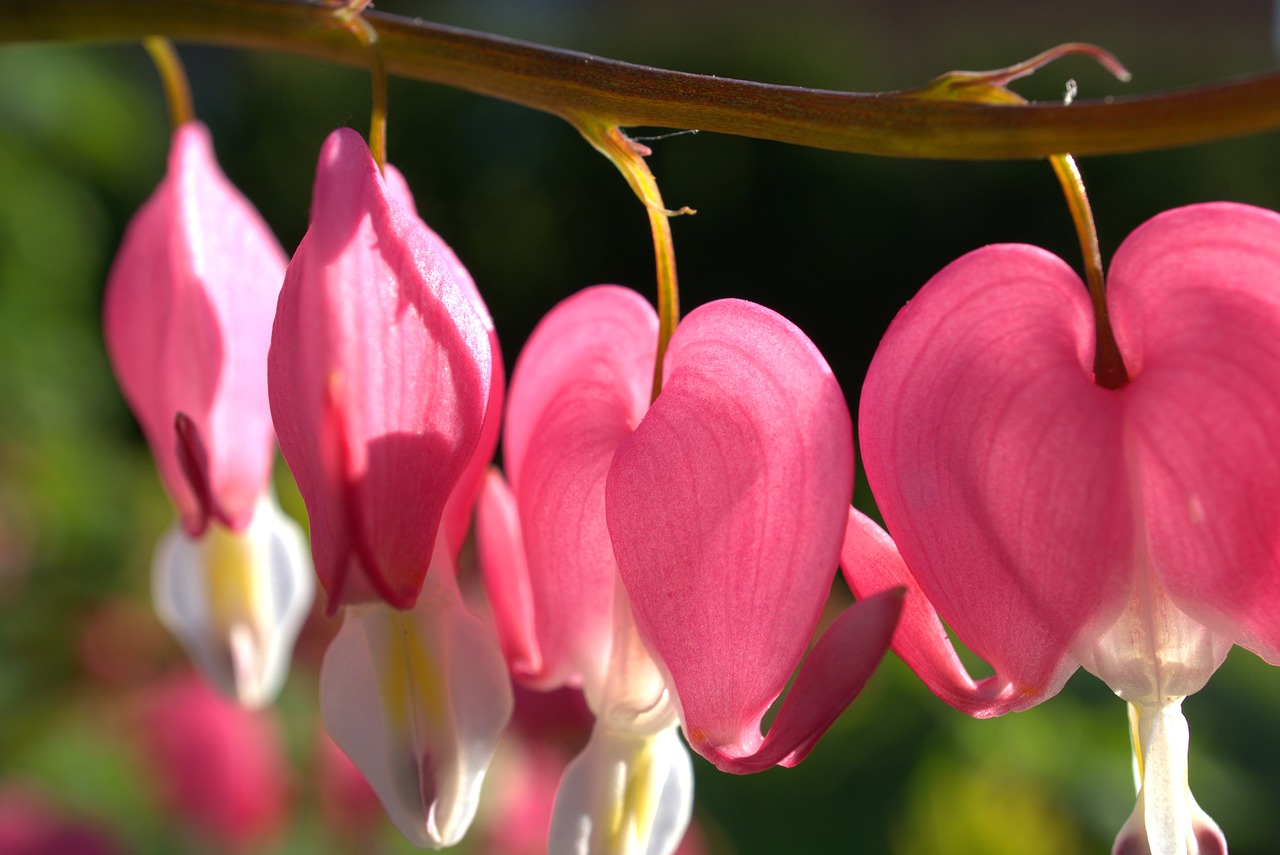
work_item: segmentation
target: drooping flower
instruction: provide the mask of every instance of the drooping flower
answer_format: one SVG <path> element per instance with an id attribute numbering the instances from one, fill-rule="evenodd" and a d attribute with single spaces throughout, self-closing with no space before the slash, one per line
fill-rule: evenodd
<path id="1" fill-rule="evenodd" d="M 966 255 L 935 276 L 892 323 L 869 370 L 861 401 L 860 432 L 868 477 L 893 541 L 861 514 L 851 515 L 843 559 L 846 577 L 859 595 L 903 584 L 911 589 L 893 647 L 941 699 L 980 718 L 1032 706 L 1054 695 L 1079 666 L 1102 678 L 1130 707 L 1139 788 L 1137 808 L 1116 843 L 1116 852 L 1225 853 L 1222 834 L 1188 791 L 1183 698 L 1201 688 L 1235 643 L 1280 663 L 1280 624 L 1274 617 L 1280 592 L 1280 384 L 1280 214 L 1222 202 L 1170 210 L 1140 227 L 1116 250 L 1106 303 L 1130 382 L 1119 389 L 1102 388 L 1093 380 L 1094 319 L 1083 283 L 1061 260 L 1039 249 L 1020 245 L 991 246 Z M 955 657 L 938 617 L 996 672 L 976 684 Z"/>
<path id="2" fill-rule="evenodd" d="M 312 601 L 314 586 L 299 528 L 280 511 L 269 488 L 275 445 L 266 389 L 266 358 L 275 306 L 285 267 L 284 255 L 261 217 L 218 169 L 206 127 L 190 121 L 175 130 L 166 177 L 131 222 L 110 274 L 104 304 L 104 331 L 109 356 L 123 392 L 142 427 L 165 486 L 180 514 L 180 523 L 161 541 L 153 563 L 154 601 L 158 614 L 220 691 L 251 707 L 269 703 L 283 683 L 294 641 Z"/>
<path id="3" fill-rule="evenodd" d="M 472 820 L 485 770 L 513 704 L 504 661 L 491 631 L 465 609 L 457 587 L 455 561 L 468 526 L 472 502 L 497 438 L 502 380 L 492 324 L 471 279 L 448 247 L 418 217 L 403 178 L 389 165 L 384 180 L 359 134 L 339 129 L 325 141 L 318 164 L 310 228 L 290 263 L 280 298 L 269 357 L 270 399 L 282 450 L 297 480 L 311 520 L 313 558 L 332 611 L 345 606 L 342 626 L 326 654 L 321 674 L 321 705 L 326 728 L 371 783 L 400 832 L 419 845 L 439 848 L 457 843 Z"/>
<path id="4" fill-rule="evenodd" d="M 679 324 L 668 348 L 662 393 L 649 404 L 658 322 L 651 306 L 630 290 L 604 285 L 569 297 L 542 320 L 519 358 L 511 387 L 504 446 L 511 491 L 494 474 L 481 498 L 478 526 L 481 561 L 513 673 L 533 688 L 581 685 L 597 720 L 590 741 L 561 781 L 551 832 L 550 851 L 669 853 L 688 824 L 692 793 L 691 761 L 675 731 L 681 724 L 690 745 L 721 768 L 740 773 L 799 762 L 857 692 L 883 653 L 900 604 L 893 594 L 848 611 L 818 642 L 767 736 L 760 737 L 760 721 L 802 659 L 834 576 L 853 479 L 852 427 L 840 388 L 816 348 L 788 321 L 756 304 L 728 299 L 700 307 Z"/>

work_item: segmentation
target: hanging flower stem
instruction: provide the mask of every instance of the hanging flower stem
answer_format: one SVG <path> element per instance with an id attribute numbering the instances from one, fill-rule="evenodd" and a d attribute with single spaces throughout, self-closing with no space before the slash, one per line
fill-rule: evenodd
<path id="1" fill-rule="evenodd" d="M 650 149 L 628 137 L 619 127 L 585 117 L 571 120 L 586 139 L 619 169 L 647 211 L 654 243 L 657 286 L 657 310 L 659 318 L 659 332 L 652 390 L 652 400 L 661 392 L 665 351 L 679 319 L 679 295 L 674 250 L 669 219 L 673 216 L 696 213 L 687 207 L 674 211 L 665 208 L 657 183 L 644 158 L 651 153 Z"/>
<path id="2" fill-rule="evenodd" d="M 367 52 L 372 84 L 372 103 L 368 146 L 380 172 L 384 172 L 386 163 L 386 144 L 388 76 L 377 29 L 362 15 L 370 0 L 352 0 L 336 11 L 335 16 L 357 39 Z"/>
<path id="3" fill-rule="evenodd" d="M 1096 339 L 1094 362 L 1095 381 L 1105 388 L 1118 389 L 1128 384 L 1129 377 L 1111 326 L 1106 302 L 1104 273 L 1095 224 L 1083 180 L 1074 159 L 1069 154 L 1050 155 L 1049 160 L 1061 184 L 1080 243 L 1086 277 L 1094 314 Z"/>
<path id="4" fill-rule="evenodd" d="M 143 45 L 156 67 L 162 82 L 172 125 L 175 129 L 194 118 L 193 102 L 187 76 L 182 63 L 170 39 L 158 36 L 151 36 L 143 39 Z"/>
<path id="5" fill-rule="evenodd" d="M 1049 153 L 1048 157 L 1062 187 L 1080 241 L 1088 286 L 1094 311 L 1096 339 L 1094 365 L 1095 382 L 1106 388 L 1117 389 L 1127 385 L 1129 379 L 1110 324 L 1105 299 L 1105 285 L 1100 251 L 1091 209 L 1081 176 L 1071 154 Z M 1007 88 L 1009 83 L 1034 73 L 1056 59 L 1072 54 L 1091 57 L 1123 82 L 1130 79 L 1130 73 L 1118 59 L 1103 49 L 1084 43 L 1070 43 L 1051 49 L 1023 62 L 1001 69 L 986 71 L 953 71 L 940 76 L 911 92 L 911 96 L 926 102 L 936 101 L 1001 105 L 1014 108 L 1027 103 L 1023 97 Z M 1069 84 L 1063 107 L 1070 107 L 1076 95 L 1075 82 Z"/>

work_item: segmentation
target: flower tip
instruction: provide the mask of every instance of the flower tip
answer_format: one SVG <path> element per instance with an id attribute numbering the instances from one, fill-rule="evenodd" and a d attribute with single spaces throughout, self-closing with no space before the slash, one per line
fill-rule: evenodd
<path id="1" fill-rule="evenodd" d="M 320 675 L 321 712 L 327 731 L 372 785 L 393 823 L 407 839 L 419 847 L 444 848 L 458 843 L 474 818 L 485 773 L 499 737 L 511 717 L 513 702 L 507 669 L 496 639 L 485 625 L 466 610 L 447 563 L 428 575 L 428 587 L 414 612 L 396 612 L 379 603 L 346 609 L 342 626 L 326 652 Z M 447 552 L 440 550 L 438 556 L 448 563 Z"/>
<path id="2" fill-rule="evenodd" d="M 262 500 L 250 526 L 241 534 L 211 525 L 200 538 L 192 538 L 175 526 L 158 545 L 153 566 L 153 601 L 159 620 L 176 636 L 208 681 L 225 697 L 248 709 L 263 708 L 275 699 L 286 680 L 294 643 L 312 604 L 315 585 L 301 530 L 277 508 L 269 497 Z"/>

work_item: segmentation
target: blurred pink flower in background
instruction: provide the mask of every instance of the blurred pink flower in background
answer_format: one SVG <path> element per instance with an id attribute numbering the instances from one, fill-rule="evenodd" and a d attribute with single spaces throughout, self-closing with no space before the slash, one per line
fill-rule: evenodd
<path id="1" fill-rule="evenodd" d="M 377 794 L 356 765 L 347 756 L 321 725 L 317 730 L 315 768 L 323 821 L 332 832 L 348 841 L 358 852 L 369 839 L 380 833 L 389 821 Z"/>
<path id="2" fill-rule="evenodd" d="M 138 737 L 154 775 L 162 802 L 196 835 L 227 852 L 244 853 L 260 852 L 276 839 L 289 818 L 291 797 L 289 774 L 278 723 L 271 710 L 250 711 L 229 702 L 193 674 L 174 678 L 157 686 L 144 701 Z"/>
<path id="3" fill-rule="evenodd" d="M 90 823 L 74 820 L 66 816 L 45 796 L 22 782 L 0 782 L 0 852 L 4 855 L 122 855 L 126 851 L 105 831 Z"/>

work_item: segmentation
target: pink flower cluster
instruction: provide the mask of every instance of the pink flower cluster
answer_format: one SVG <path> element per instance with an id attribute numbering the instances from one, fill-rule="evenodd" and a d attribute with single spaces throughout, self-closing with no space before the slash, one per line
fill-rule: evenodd
<path id="1" fill-rule="evenodd" d="M 106 330 L 113 361 L 181 520 L 157 554 L 157 606 L 218 686 L 250 705 L 277 691 L 311 588 L 298 537 L 269 496 L 274 435 L 307 503 L 315 574 L 343 623 L 321 670 L 321 702 L 327 729 L 370 782 L 399 830 L 423 847 L 456 844 L 475 816 L 483 777 L 512 709 L 511 678 L 532 689 L 581 688 L 594 720 L 589 740 L 559 781 L 549 833 L 551 852 L 672 853 L 690 822 L 693 774 L 686 744 L 723 770 L 744 773 L 800 762 L 859 691 L 889 643 L 946 702 L 979 717 L 1023 709 L 1050 697 L 1083 665 L 1130 704 L 1141 792 L 1116 851 L 1225 852 L 1221 833 L 1188 792 L 1182 698 L 1201 688 L 1234 643 L 1279 661 L 1280 522 L 1280 215 L 1234 204 L 1200 205 L 1165 213 L 1137 230 L 1115 255 L 1108 301 L 1129 384 L 1103 389 L 1092 376 L 1095 324 L 1085 287 L 1063 262 L 1029 246 L 989 246 L 960 259 L 931 280 L 888 329 L 862 391 L 858 421 L 869 480 L 892 537 L 850 506 L 856 456 L 847 401 L 822 355 L 798 328 L 766 307 L 735 299 L 695 308 L 671 337 L 659 395 L 652 395 L 658 317 L 636 292 L 610 285 L 584 290 L 550 310 L 519 355 L 507 399 L 495 327 L 468 271 L 418 215 L 404 179 L 390 165 L 380 170 L 357 133 L 336 130 L 320 150 L 309 229 L 288 265 L 258 217 L 218 172 L 202 126 L 178 129 L 167 178 L 133 223 L 108 286 Z M 494 625 L 473 616 L 460 595 L 456 566 L 478 501 L 477 544 Z M 809 646 L 839 564 L 859 600 Z M 996 671 L 975 683 L 950 648 L 942 620 Z M 503 427 L 505 472 L 485 475 Z M 762 736 L 761 719 L 794 679 L 772 726 Z"/>

